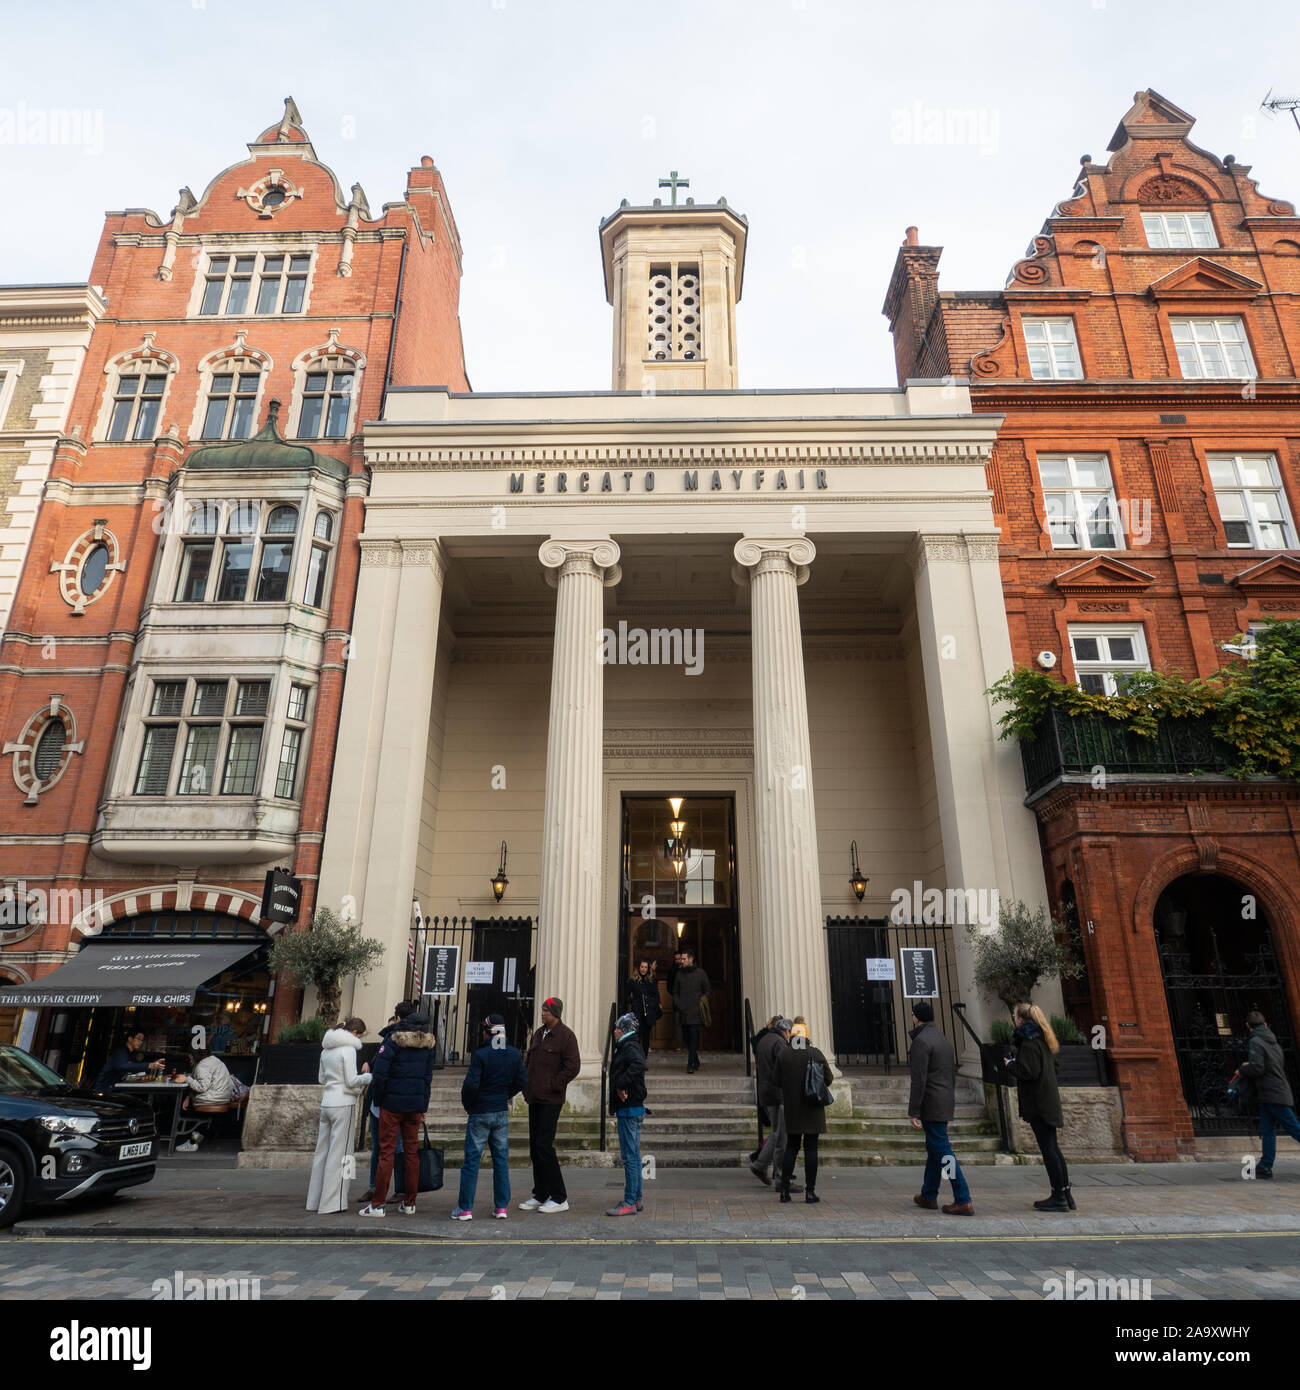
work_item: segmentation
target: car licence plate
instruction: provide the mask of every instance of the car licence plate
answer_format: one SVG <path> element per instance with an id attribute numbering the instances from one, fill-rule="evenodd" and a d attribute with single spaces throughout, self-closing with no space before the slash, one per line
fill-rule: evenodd
<path id="1" fill-rule="evenodd" d="M 133 1158 L 146 1157 L 150 1155 L 152 1146 L 152 1141 L 122 1145 L 119 1155 L 119 1161 Z"/>

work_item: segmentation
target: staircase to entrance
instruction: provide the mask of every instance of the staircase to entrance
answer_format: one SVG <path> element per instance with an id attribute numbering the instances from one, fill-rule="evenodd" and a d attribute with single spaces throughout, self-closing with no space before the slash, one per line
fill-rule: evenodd
<path id="1" fill-rule="evenodd" d="M 642 1153 L 661 1167 L 737 1167 L 746 1163 L 757 1142 L 753 1077 L 745 1077 L 743 1057 L 732 1054 L 703 1054 L 701 1071 L 687 1077 L 683 1053 L 651 1053 L 647 1078 L 649 1111 L 642 1133 Z M 835 1084 L 836 1103 L 828 1110 L 828 1129 L 819 1146 L 824 1166 L 923 1165 L 925 1157 L 923 1135 L 911 1127 L 907 1114 L 909 1080 L 906 1072 L 849 1068 Z M 958 1077 L 956 1116 L 948 1128 L 953 1147 L 962 1164 L 992 1163 L 999 1146 L 997 1127 L 985 1117 L 982 1086 L 977 1078 Z M 607 1152 L 600 1153 L 600 1115 L 564 1111 L 557 1129 L 557 1149 L 562 1163 L 588 1167 L 618 1161 L 618 1144 L 613 1119 L 607 1122 Z M 428 1118 L 431 1139 L 447 1150 L 448 1163 L 453 1165 L 463 1144 L 465 1117 L 458 1098 L 462 1071 L 436 1073 Z M 511 1166 L 528 1164 L 527 1115 L 523 1108 L 510 1119 Z"/>

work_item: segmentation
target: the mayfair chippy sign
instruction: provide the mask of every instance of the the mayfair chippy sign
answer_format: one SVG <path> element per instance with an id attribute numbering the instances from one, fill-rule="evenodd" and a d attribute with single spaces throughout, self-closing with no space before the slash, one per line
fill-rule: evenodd
<path id="1" fill-rule="evenodd" d="M 738 493 L 829 490 L 828 475 L 825 469 L 790 468 L 792 469 L 706 469 L 672 470 L 664 491 Z M 657 476 L 655 470 L 593 470 L 577 472 L 564 471 L 509 474 L 509 492 L 515 494 L 650 493 L 656 491 Z"/>

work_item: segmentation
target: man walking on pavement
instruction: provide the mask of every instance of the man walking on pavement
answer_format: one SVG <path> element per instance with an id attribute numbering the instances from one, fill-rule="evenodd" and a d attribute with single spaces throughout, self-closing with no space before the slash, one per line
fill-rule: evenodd
<path id="1" fill-rule="evenodd" d="M 917 999 L 912 1006 L 913 1029 L 910 1034 L 909 1062 L 911 1077 L 909 1115 L 913 1128 L 924 1129 L 927 1155 L 921 1192 L 912 1199 L 919 1206 L 932 1210 L 937 1208 L 942 1176 L 950 1177 L 954 1201 L 941 1209 L 945 1214 L 974 1215 L 969 1189 L 948 1137 L 947 1126 L 955 1115 L 956 1055 L 952 1042 L 935 1026 L 933 1006 L 925 999 Z"/>
<path id="2" fill-rule="evenodd" d="M 546 998 L 541 1007 L 541 1026 L 536 1030 L 530 1043 L 525 1063 L 528 1080 L 523 1092 L 528 1103 L 530 1152 L 533 1169 L 532 1196 L 520 1204 L 520 1209 L 550 1214 L 568 1210 L 567 1192 L 554 1144 L 557 1125 L 569 1082 L 576 1078 L 581 1068 L 580 1054 L 576 1036 L 561 1020 L 563 1004 L 559 998 Z"/>
<path id="3" fill-rule="evenodd" d="M 483 1045 L 474 1052 L 460 1093 L 468 1117 L 457 1204 L 450 1215 L 453 1220 L 467 1221 L 472 1218 L 482 1152 L 485 1143 L 490 1144 L 495 1219 L 507 1219 L 510 1196 L 508 1137 L 510 1099 L 524 1088 L 528 1081 L 520 1051 L 507 1044 L 505 1019 L 499 1014 L 487 1015 L 483 1024 Z"/>
<path id="4" fill-rule="evenodd" d="M 625 1189 L 622 1202 L 607 1210 L 606 1215 L 615 1217 L 633 1215 L 642 1210 L 642 1184 L 640 1151 L 641 1129 L 645 1114 L 646 1086 L 646 1065 L 639 1041 L 639 1020 L 635 1014 L 627 1013 L 619 1018 L 614 1025 L 614 1050 L 610 1065 L 608 1106 L 610 1114 L 615 1116 L 625 1177 Z"/>
<path id="5" fill-rule="evenodd" d="M 1256 1010 L 1246 1014 L 1245 1022 L 1250 1031 L 1247 1046 L 1248 1060 L 1239 1067 L 1238 1074 L 1254 1084 L 1259 1104 L 1259 1123 L 1263 1155 L 1255 1170 L 1255 1178 L 1272 1179 L 1276 1154 L 1276 1135 L 1279 1127 L 1300 1143 L 1300 1121 L 1294 1111 L 1294 1096 L 1285 1072 L 1283 1054 L 1274 1034 L 1268 1027 L 1264 1016 Z"/>
<path id="6" fill-rule="evenodd" d="M 754 1049 L 757 1101 L 766 1111 L 771 1131 L 750 1167 L 755 1176 L 766 1185 L 771 1185 L 770 1171 L 775 1163 L 779 1176 L 783 1164 L 787 1138 L 784 1109 L 784 1094 L 780 1077 L 781 1058 L 789 1049 L 792 1023 L 789 1018 L 781 1016 L 776 1018 L 770 1028 L 764 1030 Z M 793 1184 L 790 1191 L 801 1190 Z"/>

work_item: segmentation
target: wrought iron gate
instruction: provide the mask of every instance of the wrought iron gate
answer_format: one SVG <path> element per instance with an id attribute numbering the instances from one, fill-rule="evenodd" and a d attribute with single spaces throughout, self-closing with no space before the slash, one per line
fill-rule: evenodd
<path id="1" fill-rule="evenodd" d="M 911 1008 L 902 991 L 900 952 L 908 947 L 933 949 L 939 997 L 930 1001 L 934 1007 L 936 1024 L 953 1042 L 960 1057 L 964 1045 L 952 1017 L 951 1007 L 959 998 L 950 924 L 893 923 L 887 919 L 828 917 L 826 923 L 834 1044 L 837 1062 L 849 1065 L 876 1065 L 888 1068 L 906 1063 Z M 895 960 L 898 978 L 890 982 L 868 979 L 867 958 Z"/>
<path id="2" fill-rule="evenodd" d="M 1225 966 L 1214 926 L 1206 926 L 1209 936 L 1208 971 L 1193 972 L 1190 951 L 1180 951 L 1157 935 L 1163 979 L 1185 1098 L 1190 1110 L 1195 1133 L 1206 1135 L 1254 1134 L 1258 1128 L 1258 1105 L 1248 1092 L 1229 1095 L 1229 1080 L 1246 1055 L 1248 1031 L 1243 1020 L 1254 1009 L 1263 1014 L 1281 1047 L 1293 1092 L 1300 1096 L 1300 1078 L 1285 986 L 1270 940 L 1261 940 L 1257 951 L 1245 953 L 1245 969 L 1231 974 Z"/>

